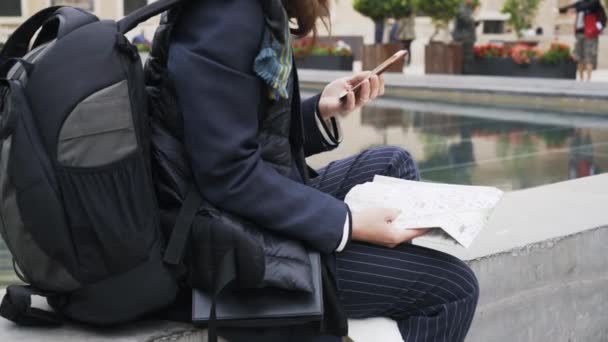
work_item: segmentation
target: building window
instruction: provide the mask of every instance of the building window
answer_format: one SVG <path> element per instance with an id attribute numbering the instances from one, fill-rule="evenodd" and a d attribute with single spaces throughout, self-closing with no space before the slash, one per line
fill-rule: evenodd
<path id="1" fill-rule="evenodd" d="M 505 31 L 505 22 L 501 20 L 487 20 L 483 22 L 483 33 L 486 34 L 503 34 Z"/>
<path id="2" fill-rule="evenodd" d="M 1 0 L 0 3 L 0 17 L 22 17 L 21 1 L 22 0 Z"/>
<path id="3" fill-rule="evenodd" d="M 51 6 L 66 6 L 79 7 L 91 12 L 95 11 L 94 5 L 95 1 L 93 0 L 51 0 Z"/>
<path id="4" fill-rule="evenodd" d="M 131 13 L 139 8 L 144 6 L 148 4 L 148 0 L 123 0 L 124 11 L 124 15 L 127 15 Z"/>

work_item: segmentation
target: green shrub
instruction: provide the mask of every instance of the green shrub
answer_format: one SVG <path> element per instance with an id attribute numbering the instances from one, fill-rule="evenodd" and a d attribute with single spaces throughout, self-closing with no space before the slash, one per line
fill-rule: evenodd
<path id="1" fill-rule="evenodd" d="M 564 44 L 555 43 L 551 45 L 551 48 L 540 57 L 540 62 L 548 64 L 557 64 L 561 62 L 566 61 L 572 60 L 571 50 L 570 47 Z"/>

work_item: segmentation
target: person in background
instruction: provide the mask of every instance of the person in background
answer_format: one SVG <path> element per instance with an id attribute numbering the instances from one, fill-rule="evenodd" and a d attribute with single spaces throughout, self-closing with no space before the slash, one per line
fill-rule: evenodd
<path id="1" fill-rule="evenodd" d="M 532 37 L 536 36 L 536 31 L 532 26 L 531 24 L 528 24 L 526 28 L 523 33 L 523 36 L 529 38 L 527 37 Z"/>
<path id="2" fill-rule="evenodd" d="M 463 48 L 463 59 L 464 63 L 463 68 L 463 72 L 466 74 L 470 72 L 472 64 L 474 60 L 474 45 L 476 41 L 476 23 L 473 17 L 474 8 L 474 4 L 473 0 L 463 0 L 459 7 L 455 22 L 455 27 L 453 33 L 453 40 L 461 43 Z"/>
<path id="3" fill-rule="evenodd" d="M 597 64 L 598 44 L 599 44 L 598 37 L 605 24 L 601 22 L 601 15 L 605 16 L 604 10 L 599 0 L 581 0 L 567 6 L 560 8 L 560 13 L 564 13 L 571 9 L 576 12 L 575 30 L 576 42 L 574 54 L 578 62 L 578 71 L 580 80 L 585 80 L 585 71 L 587 76 L 587 81 L 591 81 L 592 72 Z"/>
<path id="4" fill-rule="evenodd" d="M 543 36 L 544 34 L 544 30 L 543 28 L 539 26 L 539 27 L 536 28 L 536 35 L 539 36 Z"/>
<path id="5" fill-rule="evenodd" d="M 379 44 L 383 43 L 385 23 L 385 18 L 377 18 L 379 19 L 374 19 L 375 31 L 375 41 L 374 39 L 375 44 Z"/>
<path id="6" fill-rule="evenodd" d="M 410 13 L 406 16 L 397 20 L 394 25 L 395 36 L 396 40 L 402 44 L 404 49 L 408 51 L 409 57 L 407 63 L 410 64 L 412 55 L 411 52 L 411 44 L 416 37 L 415 26 L 415 22 L 416 16 L 414 11 L 410 11 Z"/>

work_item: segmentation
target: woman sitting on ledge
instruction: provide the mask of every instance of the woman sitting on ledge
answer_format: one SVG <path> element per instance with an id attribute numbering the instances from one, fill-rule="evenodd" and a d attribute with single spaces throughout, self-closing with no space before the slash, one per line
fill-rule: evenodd
<path id="1" fill-rule="evenodd" d="M 426 230 L 406 230 L 390 223 L 398 214 L 394 210 L 382 209 L 351 212 L 343 200 L 347 192 L 355 185 L 370 181 L 377 174 L 412 180 L 419 180 L 419 172 L 410 154 L 401 148 L 383 147 L 366 150 L 355 156 L 334 162 L 316 172 L 306 168 L 305 157 L 334 149 L 342 141 L 338 116 L 348 114 L 384 93 L 384 79 L 375 76 L 365 82 L 357 93 L 349 92 L 346 101 L 339 100 L 339 94 L 369 74 L 333 81 L 319 95 L 300 102 L 299 86 L 291 48 L 291 35 L 304 36 L 312 32 L 318 18 L 328 18 L 328 0 L 207 0 L 187 2 L 175 30 L 169 53 L 169 72 L 177 92 L 184 120 L 184 137 L 194 176 L 203 196 L 217 207 L 235 214 L 278 234 L 303 242 L 321 252 L 337 286 L 337 302 L 349 318 L 388 317 L 396 320 L 404 341 L 463 341 L 471 325 L 478 299 L 478 285 L 474 274 L 465 263 L 451 256 L 406 243 Z M 324 332 L 335 335 L 345 332 L 326 325 Z M 297 28 L 290 30 L 287 18 L 291 18 Z"/>

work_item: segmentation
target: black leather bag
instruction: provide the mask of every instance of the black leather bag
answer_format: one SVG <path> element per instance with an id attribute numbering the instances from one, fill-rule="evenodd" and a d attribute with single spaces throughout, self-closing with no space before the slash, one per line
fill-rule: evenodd
<path id="1" fill-rule="evenodd" d="M 313 272 L 313 292 L 297 292 L 273 288 L 248 289 L 245 291 L 234 288 L 225 290 L 216 298 L 215 309 L 218 325 L 226 327 L 269 326 L 277 326 L 299 324 L 314 321 L 320 321 L 323 314 L 323 304 L 321 270 L 321 260 L 318 253 L 310 252 L 309 257 Z M 198 290 L 193 290 L 193 298 L 192 319 L 195 324 L 207 324 L 212 317 L 210 313 L 214 304 L 213 298 L 209 293 Z"/>

